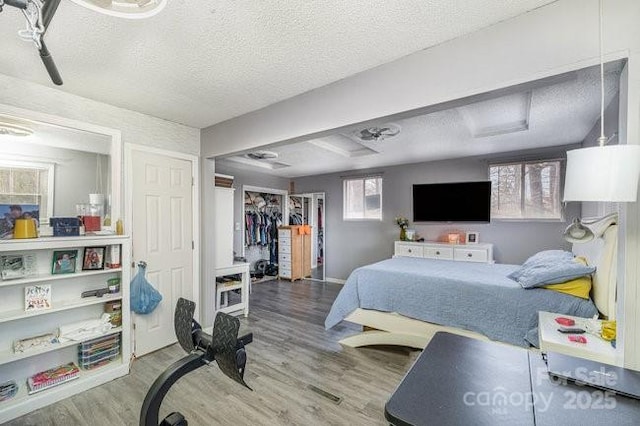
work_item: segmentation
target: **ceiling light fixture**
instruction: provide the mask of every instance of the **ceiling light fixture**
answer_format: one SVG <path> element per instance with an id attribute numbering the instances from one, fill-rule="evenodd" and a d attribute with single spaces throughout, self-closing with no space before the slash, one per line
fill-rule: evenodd
<path id="1" fill-rule="evenodd" d="M 33 130 L 27 127 L 8 123 L 0 122 L 0 135 L 4 135 L 24 137 L 32 135 L 34 132 Z"/>
<path id="2" fill-rule="evenodd" d="M 564 191 L 564 201 L 623 202 L 635 202 L 637 198 L 638 182 L 640 175 L 640 145 L 630 144 L 607 145 L 608 139 L 604 133 L 604 75 L 603 52 L 603 2 L 600 0 L 599 6 L 600 66 L 601 105 L 600 114 L 600 134 L 597 147 L 575 149 L 567 152 L 567 164 Z"/>
<path id="3" fill-rule="evenodd" d="M 100 13 L 116 17 L 130 19 L 141 19 L 153 16 L 163 10 L 167 3 L 167 0 L 70 0 L 79 5 Z"/>

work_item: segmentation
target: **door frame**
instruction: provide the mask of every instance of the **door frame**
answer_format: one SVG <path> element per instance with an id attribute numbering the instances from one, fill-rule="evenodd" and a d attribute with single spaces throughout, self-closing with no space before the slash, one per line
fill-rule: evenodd
<path id="1" fill-rule="evenodd" d="M 129 143 L 124 143 L 124 154 L 125 172 L 124 185 L 125 203 L 124 201 L 126 223 L 130 226 L 133 222 L 133 187 L 132 183 L 133 171 L 132 157 L 133 151 L 143 151 L 149 153 L 161 155 L 178 159 L 190 161 L 192 166 L 191 174 L 192 176 L 192 218 L 193 226 L 192 230 L 193 248 L 192 252 L 193 264 L 193 301 L 199 307 L 201 295 L 200 245 L 200 160 L 199 156 L 195 155 L 161 149 L 144 145 Z M 135 234 L 132 229 L 127 229 L 128 233 L 130 237 L 132 265 L 128 266 L 132 268 L 132 277 L 135 264 L 133 249 L 133 241 Z M 199 309 L 193 314 L 196 321 L 200 321 Z M 132 338 L 135 334 L 136 333 L 132 333 Z"/>

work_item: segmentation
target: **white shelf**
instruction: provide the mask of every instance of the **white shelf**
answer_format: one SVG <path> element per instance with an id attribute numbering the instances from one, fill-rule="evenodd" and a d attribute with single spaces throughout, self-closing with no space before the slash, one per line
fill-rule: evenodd
<path id="1" fill-rule="evenodd" d="M 0 352 L 0 365 L 8 363 L 53 351 L 76 345 L 101 337 L 116 334 L 122 332 L 122 327 L 111 328 L 108 332 L 102 334 L 96 335 L 77 341 L 70 341 L 62 343 L 56 343 L 42 349 L 16 353 L 12 351 L 8 351 Z"/>
<path id="2" fill-rule="evenodd" d="M 0 403 L 0 424 L 18 416 L 25 414 L 33 410 L 35 405 L 37 407 L 66 398 L 70 396 L 114 379 L 128 373 L 129 368 L 128 363 L 124 365 L 120 356 L 109 363 L 93 370 L 86 371 L 81 369 L 78 378 L 43 391 L 30 395 L 29 396 L 25 378 L 16 381 L 19 387 L 18 393 L 12 398 Z"/>
<path id="3" fill-rule="evenodd" d="M 49 281 L 73 279 L 96 275 L 99 275 L 122 272 L 122 268 L 106 268 L 102 270 L 88 271 L 79 271 L 75 273 L 57 274 L 41 274 L 18 279 L 6 280 L 0 281 L 0 287 L 14 286 L 38 282 L 45 282 Z"/>
<path id="4" fill-rule="evenodd" d="M 45 237 L 30 239 L 14 239 L 0 240 L 0 252 L 46 249 L 54 249 L 69 248 L 96 245 L 111 245 L 124 244 L 129 237 L 124 235 L 109 235 L 105 236 L 89 235 L 84 236 L 62 237 Z"/>
<path id="5" fill-rule="evenodd" d="M 71 309 L 103 303 L 112 300 L 119 300 L 123 298 L 121 293 L 116 294 L 106 294 L 101 297 L 88 297 L 88 298 L 57 302 L 55 307 L 49 309 L 39 310 L 31 312 L 25 312 L 24 309 L 2 312 L 0 312 L 0 323 L 6 322 L 43 315 L 59 312 Z"/>
<path id="6" fill-rule="evenodd" d="M 46 237 L 34 239 L 0 240 L 0 254 L 32 254 L 37 258 L 38 275 L 21 277 L 17 279 L 0 281 L 0 337 L 2 343 L 0 355 L 0 376 L 2 380 L 15 379 L 20 388 L 18 394 L 13 398 L 0 403 L 0 424 L 37 409 L 128 374 L 131 351 L 131 319 L 129 309 L 129 286 L 131 270 L 128 266 L 130 261 L 130 237 L 122 235 L 87 235 L 70 237 Z M 29 396 L 25 385 L 27 377 L 37 371 L 43 371 L 61 363 L 68 357 L 73 358 L 75 349 L 82 342 L 102 336 L 121 334 L 121 348 L 120 357 L 106 365 L 90 371 L 82 371 L 77 379 Z M 122 327 L 110 329 L 107 333 L 78 341 L 69 341 L 22 353 L 13 353 L 12 343 L 18 338 L 43 334 L 60 325 L 74 322 L 90 313 L 102 312 L 102 305 L 110 301 L 121 301 L 126 308 L 122 310 Z M 53 250 L 75 250 L 94 246 L 120 246 L 122 267 L 118 268 L 75 272 L 68 274 L 51 274 L 50 265 Z M 26 312 L 20 288 L 33 283 L 50 283 L 54 296 L 51 309 Z M 81 293 L 88 288 L 98 287 L 99 281 L 118 276 L 121 280 L 120 292 L 96 297 L 80 298 Z"/>

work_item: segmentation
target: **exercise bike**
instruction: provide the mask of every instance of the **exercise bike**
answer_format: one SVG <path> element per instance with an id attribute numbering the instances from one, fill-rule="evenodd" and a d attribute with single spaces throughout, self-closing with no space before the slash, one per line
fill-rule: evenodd
<path id="1" fill-rule="evenodd" d="M 251 333 L 238 338 L 238 334 L 240 323 L 237 318 L 223 313 L 218 313 L 215 319 L 212 335 L 204 333 L 201 327 L 193 318 L 195 310 L 195 303 L 180 297 L 177 302 L 174 317 L 174 326 L 176 335 L 181 346 L 189 355 L 177 361 L 167 368 L 155 381 L 148 392 L 142 405 L 139 426 L 187 426 L 188 422 L 180 412 L 173 412 L 159 423 L 159 411 L 162 401 L 173 384 L 183 376 L 216 360 L 219 367 L 224 374 L 237 382 L 250 389 L 243 379 L 246 362 L 245 346 L 253 341 L 253 337 Z"/>

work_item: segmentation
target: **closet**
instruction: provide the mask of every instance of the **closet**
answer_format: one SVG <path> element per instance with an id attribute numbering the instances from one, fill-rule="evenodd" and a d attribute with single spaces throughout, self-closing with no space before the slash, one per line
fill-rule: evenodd
<path id="1" fill-rule="evenodd" d="M 244 201 L 243 228 L 244 256 L 251 265 L 254 272 L 257 261 L 265 261 L 270 265 L 278 265 L 278 227 L 284 224 L 286 191 L 259 188 L 243 186 Z"/>

